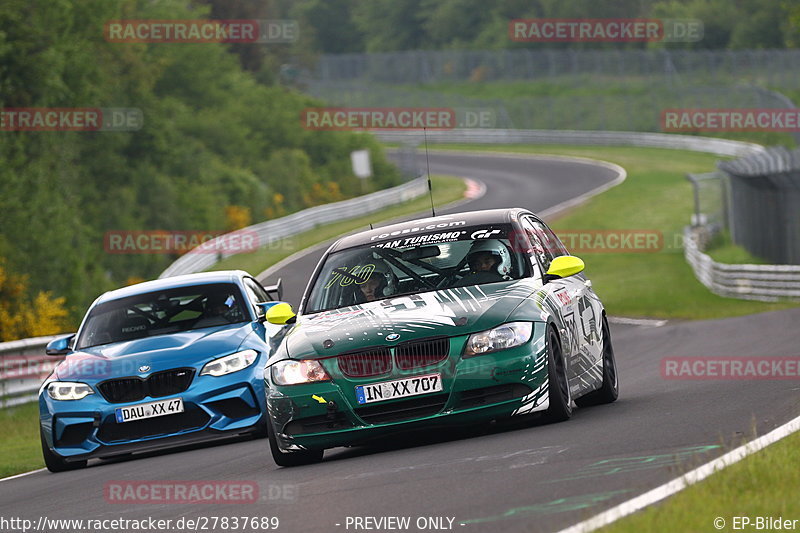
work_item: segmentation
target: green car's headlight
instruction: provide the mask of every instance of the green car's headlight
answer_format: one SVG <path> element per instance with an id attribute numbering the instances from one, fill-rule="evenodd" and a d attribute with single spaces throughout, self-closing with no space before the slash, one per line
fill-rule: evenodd
<path id="1" fill-rule="evenodd" d="M 245 350 L 233 354 L 216 359 L 206 364 L 201 370 L 200 375 L 223 376 L 246 368 L 253 364 L 257 357 L 257 352 L 254 350 Z"/>
<path id="2" fill-rule="evenodd" d="M 47 387 L 48 394 L 52 399 L 64 401 L 73 400 L 79 400 L 94 392 L 90 386 L 84 383 L 76 382 L 66 382 L 57 381 L 50 383 Z"/>
<path id="3" fill-rule="evenodd" d="M 281 361 L 272 366 L 272 378 L 275 383 L 279 385 L 292 385 L 330 380 L 330 378 L 319 361 L 311 359 L 307 360 L 289 360 Z"/>
<path id="4" fill-rule="evenodd" d="M 464 357 L 471 357 L 503 350 L 524 344 L 530 340 L 533 329 L 533 323 L 529 322 L 512 322 L 504 324 L 492 329 L 470 335 L 467 341 L 464 353 Z"/>

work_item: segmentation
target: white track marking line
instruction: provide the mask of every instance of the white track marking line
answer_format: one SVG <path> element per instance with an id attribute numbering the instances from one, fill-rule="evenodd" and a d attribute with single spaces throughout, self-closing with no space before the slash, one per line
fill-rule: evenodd
<path id="1" fill-rule="evenodd" d="M 36 473 L 44 471 L 46 471 L 46 468 L 41 468 L 36 470 L 35 470 L 15 475 L 3 478 L 0 478 L 0 482 L 8 481 L 11 480 L 27 476 Z"/>
<path id="2" fill-rule="evenodd" d="M 623 317 L 609 316 L 608 319 L 610 323 L 622 324 L 638 326 L 653 327 L 661 327 L 667 324 L 668 320 L 648 319 L 631 318 Z"/>
<path id="3" fill-rule="evenodd" d="M 725 468 L 800 430 L 800 416 L 765 435 L 743 445 L 691 471 L 684 475 L 579 523 L 562 530 L 557 533 L 588 533 L 609 524 L 667 498 Z"/>
<path id="4" fill-rule="evenodd" d="M 597 166 L 604 167 L 617 173 L 617 177 L 609 182 L 569 200 L 567 200 L 537 213 L 540 217 L 548 219 L 555 217 L 563 211 L 575 207 L 584 203 L 591 198 L 599 194 L 624 182 L 627 177 L 627 171 L 622 167 L 612 163 L 600 160 L 588 160 L 593 162 Z M 585 162 L 585 158 L 568 158 L 580 161 Z"/>

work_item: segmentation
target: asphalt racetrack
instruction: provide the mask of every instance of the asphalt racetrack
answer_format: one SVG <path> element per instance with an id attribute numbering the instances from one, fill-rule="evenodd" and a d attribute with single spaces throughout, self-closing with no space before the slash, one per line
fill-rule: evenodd
<path id="1" fill-rule="evenodd" d="M 620 398 L 615 404 L 576 410 L 571 421 L 551 425 L 525 420 L 456 432 L 419 434 L 378 446 L 328 450 L 322 464 L 282 469 L 273 465 L 266 439 L 235 442 L 112 462 L 92 461 L 87 469 L 54 475 L 44 471 L 0 482 L 0 516 L 30 519 L 35 525 L 41 519 L 173 519 L 168 531 L 195 531 L 175 526 L 178 519 L 206 517 L 277 517 L 280 525 L 274 530 L 293 533 L 406 530 L 509 531 L 557 531 L 672 479 L 688 467 L 721 455 L 726 445 L 751 436 L 754 426 L 760 435 L 796 416 L 797 381 L 694 381 L 662 379 L 661 362 L 663 357 L 726 356 L 784 356 L 796 354 L 796 324 L 800 323 L 800 309 L 725 320 L 698 322 L 671 322 L 661 326 L 611 324 L 620 378 Z M 485 183 L 486 195 L 459 208 L 465 210 L 519 206 L 539 212 L 614 179 L 617 175 L 609 168 L 568 161 L 431 153 L 431 173 L 463 176 Z M 110 503 L 106 497 L 107 484 L 128 480 L 151 482 L 197 480 L 255 482 L 258 486 L 258 502 L 243 504 Z M 283 278 L 288 300 L 295 304 L 320 252 L 304 256 L 269 276 Z M 408 517 L 406 529 L 384 527 L 404 522 L 374 522 L 365 518 Z M 718 512 L 708 509 L 708 531 Z M 603 286 L 594 287 L 602 299 Z"/>

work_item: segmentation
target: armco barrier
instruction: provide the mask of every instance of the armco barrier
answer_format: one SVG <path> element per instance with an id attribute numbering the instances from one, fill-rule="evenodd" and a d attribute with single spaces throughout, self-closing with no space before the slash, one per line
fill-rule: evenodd
<path id="1" fill-rule="evenodd" d="M 277 241 L 312 229 L 326 223 L 354 218 L 375 212 L 385 207 L 398 204 L 418 197 L 428 192 L 426 178 L 421 177 L 399 186 L 352 199 L 306 209 L 284 217 L 267 221 L 244 228 L 238 231 L 256 235 L 261 246 L 268 246 Z M 171 264 L 158 278 L 163 278 L 203 271 L 211 267 L 222 258 L 235 254 L 229 253 L 216 254 L 190 251 Z M 229 234 L 208 241 L 207 246 L 213 249 L 215 241 L 227 238 Z"/>
<path id="2" fill-rule="evenodd" d="M 36 399 L 38 389 L 44 379 L 63 358 L 45 355 L 45 347 L 55 336 L 31 338 L 0 343 L 0 407 L 17 405 Z"/>
<path id="3" fill-rule="evenodd" d="M 599 146 L 624 146 L 662 148 L 704 152 L 724 156 L 739 156 L 762 152 L 766 149 L 758 144 L 698 136 L 653 133 L 629 132 L 549 130 L 528 130 L 460 129 L 427 131 L 427 142 L 438 143 L 502 144 L 553 144 Z M 388 131 L 375 134 L 383 142 L 406 142 L 424 143 L 423 132 L 401 131 Z"/>
<path id="4" fill-rule="evenodd" d="M 716 262 L 701 250 L 699 234 L 697 230 L 687 226 L 684 231 L 684 251 L 685 257 L 699 281 L 714 293 L 721 296 L 763 301 L 775 301 L 783 299 L 800 300 L 800 265 L 772 265 L 726 264 Z"/>

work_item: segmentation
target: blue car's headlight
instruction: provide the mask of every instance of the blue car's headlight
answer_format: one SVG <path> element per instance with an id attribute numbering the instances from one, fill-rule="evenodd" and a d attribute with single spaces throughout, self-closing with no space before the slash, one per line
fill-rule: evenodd
<path id="1" fill-rule="evenodd" d="M 53 381 L 47 387 L 48 394 L 52 399 L 61 401 L 72 400 L 79 400 L 94 392 L 90 386 L 84 383 L 76 382 L 71 382 Z"/>
<path id="2" fill-rule="evenodd" d="M 470 335 L 467 341 L 464 353 L 464 357 L 470 357 L 503 350 L 524 344 L 530 340 L 533 329 L 533 323 L 529 322 L 512 322 L 504 324 L 492 329 Z"/>
<path id="3" fill-rule="evenodd" d="M 201 370 L 200 375 L 220 376 L 239 371 L 252 365 L 256 359 L 258 354 L 255 350 L 245 350 L 216 359 L 206 364 Z"/>

